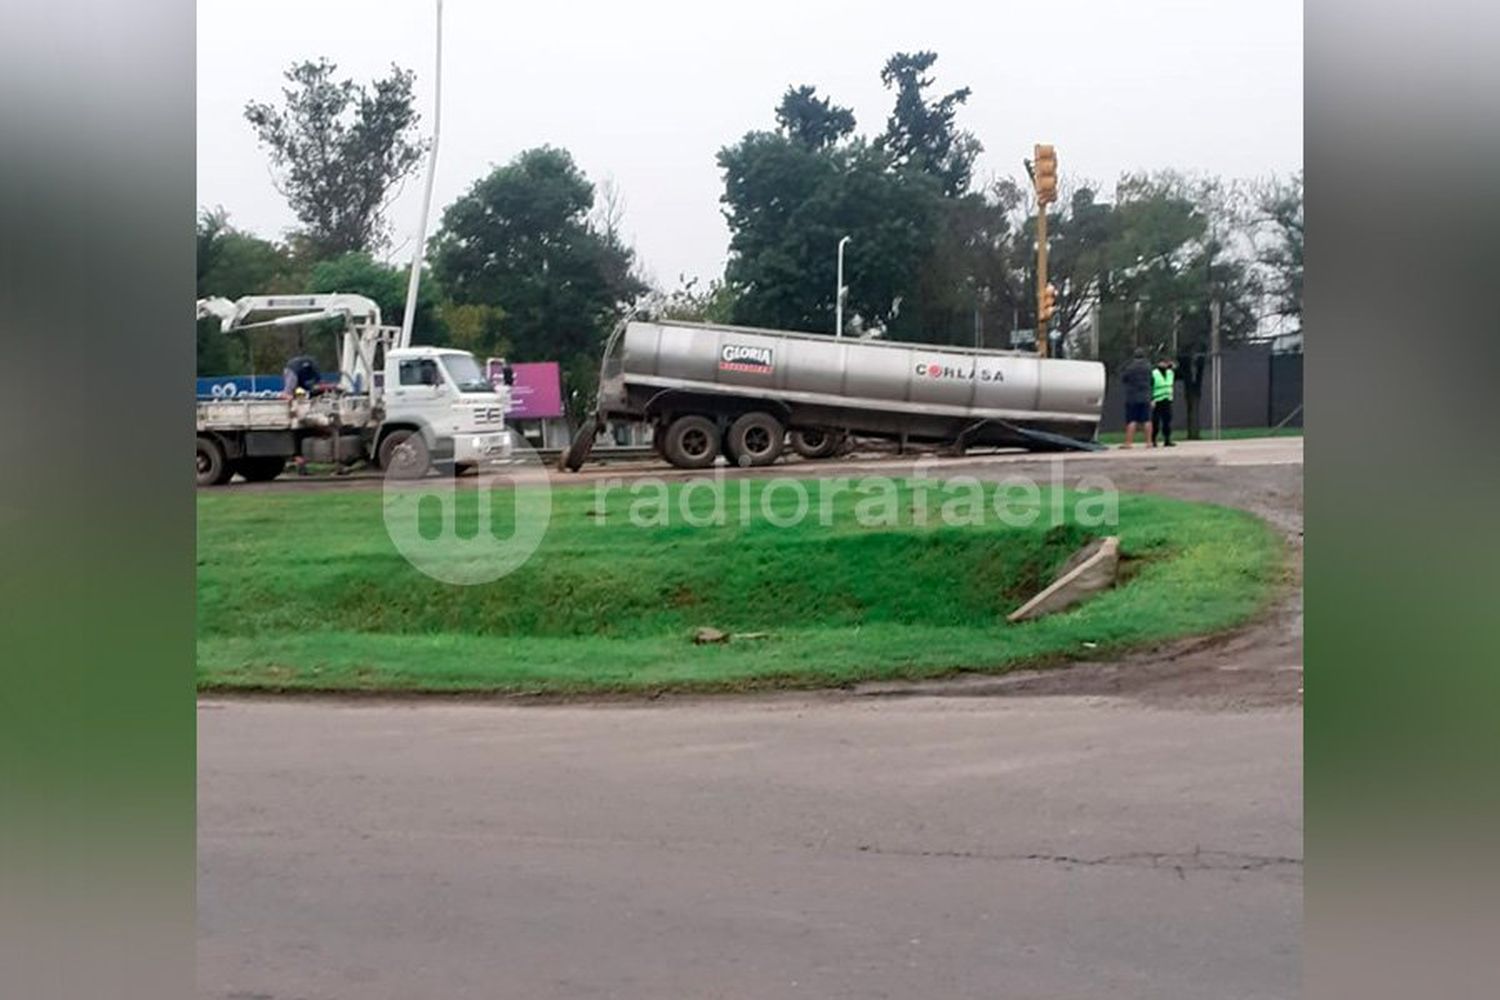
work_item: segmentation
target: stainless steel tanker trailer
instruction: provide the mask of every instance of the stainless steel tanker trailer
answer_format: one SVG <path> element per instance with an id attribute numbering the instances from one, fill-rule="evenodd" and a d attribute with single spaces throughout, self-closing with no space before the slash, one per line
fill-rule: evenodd
<path id="1" fill-rule="evenodd" d="M 1013 446 L 1037 450 L 1093 447 L 1106 383 L 1103 364 L 1092 361 L 1040 358 L 1030 353 L 847 338 L 764 329 L 670 321 L 629 321 L 616 328 L 606 344 L 595 411 L 561 457 L 561 467 L 577 472 L 609 420 L 652 423 L 658 453 L 682 469 L 710 467 L 722 453 L 735 465 L 764 465 L 776 461 L 787 444 L 806 458 L 831 455 L 846 434 L 945 444 L 959 451 L 972 446 Z"/>

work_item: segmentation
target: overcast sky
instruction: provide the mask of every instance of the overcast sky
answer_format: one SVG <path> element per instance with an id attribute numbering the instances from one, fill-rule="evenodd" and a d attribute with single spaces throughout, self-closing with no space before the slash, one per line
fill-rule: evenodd
<path id="1" fill-rule="evenodd" d="M 1028 3 L 765 0 L 732 4 L 651 0 L 510 4 L 491 0 L 445 0 L 444 113 L 432 219 L 479 176 L 526 148 L 546 143 L 568 148 L 592 180 L 612 179 L 625 199 L 625 226 L 648 276 L 670 288 L 682 274 L 711 278 L 722 271 L 728 236 L 717 201 L 722 189 L 714 153 L 750 129 L 770 127 L 774 105 L 788 85 L 808 83 L 855 111 L 861 133 L 880 132 L 892 99 L 878 82 L 882 62 L 895 51 L 937 51 L 937 91 L 973 87 L 959 120 L 985 144 L 979 176 L 1017 174 L 1034 141 L 1055 143 L 1063 179 L 1101 179 L 1109 191 L 1120 171 L 1171 167 L 1247 178 L 1302 167 L 1302 4 L 1296 0 L 1044 0 Z M 201 0 L 198 9 L 198 202 L 226 207 L 234 225 L 278 237 L 296 222 L 271 183 L 266 160 L 241 112 L 247 101 L 279 97 L 282 73 L 291 62 L 325 55 L 361 82 L 384 73 L 392 61 L 415 70 L 424 133 L 431 129 L 433 0 Z M 389 214 L 400 255 L 408 258 L 420 211 L 421 178 L 411 179 Z"/>

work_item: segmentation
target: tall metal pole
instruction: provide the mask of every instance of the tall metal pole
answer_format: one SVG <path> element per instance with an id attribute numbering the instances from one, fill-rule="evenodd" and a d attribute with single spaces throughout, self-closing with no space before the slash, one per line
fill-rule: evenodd
<path id="1" fill-rule="evenodd" d="M 1215 441 L 1222 438 L 1221 417 L 1222 389 L 1220 339 L 1220 302 L 1215 298 L 1211 303 L 1211 342 L 1213 398 L 1212 417 Z"/>
<path id="2" fill-rule="evenodd" d="M 840 239 L 837 248 L 837 277 L 836 300 L 836 322 L 835 337 L 841 337 L 844 329 L 843 316 L 844 303 L 846 290 L 844 280 L 844 247 L 850 242 L 851 237 L 847 235 Z"/>
<path id="3" fill-rule="evenodd" d="M 435 175 L 441 120 L 442 0 L 436 0 L 436 53 L 435 57 L 433 131 L 428 167 L 417 236 L 410 272 L 399 346 L 406 347 L 410 345 L 421 273 L 425 251 L 425 240 Z"/>
<path id="4" fill-rule="evenodd" d="M 1037 260 L 1037 350 L 1039 357 L 1048 357 L 1049 349 L 1047 334 L 1047 322 L 1044 316 L 1044 307 L 1045 295 L 1048 283 L 1047 268 L 1047 224 L 1046 202 L 1039 199 L 1037 233 L 1038 237 Z"/>

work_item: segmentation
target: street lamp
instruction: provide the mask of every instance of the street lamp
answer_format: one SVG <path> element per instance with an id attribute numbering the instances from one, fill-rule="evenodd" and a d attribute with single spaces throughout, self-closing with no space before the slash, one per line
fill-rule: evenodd
<path id="1" fill-rule="evenodd" d="M 851 237 L 847 235 L 840 239 L 837 248 L 837 279 L 836 302 L 836 324 L 835 337 L 841 337 L 844 328 L 843 319 L 843 310 L 847 289 L 844 280 L 844 247 L 850 242 Z"/>

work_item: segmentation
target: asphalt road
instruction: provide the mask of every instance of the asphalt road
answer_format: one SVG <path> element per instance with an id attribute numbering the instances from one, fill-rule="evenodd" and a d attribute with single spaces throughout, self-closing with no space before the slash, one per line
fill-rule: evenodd
<path id="1" fill-rule="evenodd" d="M 1301 914 L 1301 440 L 1070 457 L 1066 475 L 1107 473 L 1119 486 L 1248 507 L 1282 529 L 1292 554 L 1287 593 L 1270 615 L 1240 633 L 1057 671 L 916 685 L 873 685 L 833 694 L 572 705 L 204 699 L 199 705 L 199 994 L 222 1000 L 481 998 L 748 998 L 752 997 L 1269 998 L 1299 995 Z M 996 456 L 943 463 L 954 471 L 1043 472 L 1045 460 Z"/>
<path id="2" fill-rule="evenodd" d="M 1301 882 L 1300 713 L 1294 707 L 1242 713 L 1164 710 L 1110 699 L 840 698 L 581 707 L 204 702 L 200 709 L 200 995 L 219 998 L 653 998 L 892 997 L 1121 998 L 1290 997 L 1298 993 Z"/>

